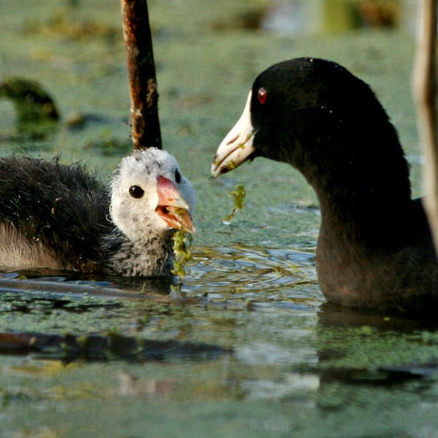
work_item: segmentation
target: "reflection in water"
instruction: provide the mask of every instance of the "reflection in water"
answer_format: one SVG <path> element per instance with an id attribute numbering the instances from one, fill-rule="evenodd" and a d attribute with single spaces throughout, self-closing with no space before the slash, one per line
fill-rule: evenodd
<path id="1" fill-rule="evenodd" d="M 206 296 L 210 301 L 221 300 L 228 300 L 230 305 L 243 305 L 260 306 L 272 305 L 279 307 L 301 308 L 307 306 L 318 306 L 320 302 L 314 293 L 317 289 L 313 254 L 293 250 L 240 246 L 231 247 L 199 248 L 194 251 L 195 265 L 190 268 L 190 274 L 184 286 L 187 292 Z"/>
<path id="2" fill-rule="evenodd" d="M 180 361 L 186 358 L 193 360 L 209 360 L 218 358 L 222 354 L 231 352 L 216 346 L 205 344 L 198 344 L 173 340 L 162 341 L 152 340 L 143 340 L 111 333 L 105 336 L 99 335 L 87 335 L 77 336 L 72 334 L 56 335 L 26 332 L 22 333 L 0 332 L 0 352 L 11 354 L 18 354 L 23 355 L 32 353 L 39 359 L 52 359 L 57 360 L 61 359 L 67 363 L 79 359 L 83 361 L 101 361 L 117 359 L 134 362 L 157 361 Z"/>

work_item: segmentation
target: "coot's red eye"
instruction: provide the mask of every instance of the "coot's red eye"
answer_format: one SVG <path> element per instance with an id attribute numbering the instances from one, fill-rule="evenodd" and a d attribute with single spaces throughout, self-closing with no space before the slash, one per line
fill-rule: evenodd
<path id="1" fill-rule="evenodd" d="M 262 87 L 263 88 L 259 88 L 258 93 L 258 99 L 261 105 L 265 104 L 267 98 L 267 94 L 266 90 Z"/>

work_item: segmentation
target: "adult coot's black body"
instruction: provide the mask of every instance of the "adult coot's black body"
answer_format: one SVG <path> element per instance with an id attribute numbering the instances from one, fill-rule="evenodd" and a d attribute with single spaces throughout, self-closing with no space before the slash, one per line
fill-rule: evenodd
<path id="1" fill-rule="evenodd" d="M 139 151 L 123 159 L 118 169 L 114 172 L 110 190 L 93 175 L 87 174 L 81 165 L 62 165 L 57 162 L 21 157 L 5 157 L 0 159 L 0 267 L 26 268 L 43 267 L 91 272 L 103 272 L 131 276 L 170 275 L 173 255 L 172 235 L 175 230 L 181 228 L 190 232 L 194 231 L 189 211 L 194 205 L 194 196 L 192 186 L 182 175 L 175 159 L 166 152 L 153 148 L 143 151 Z"/>
<path id="2" fill-rule="evenodd" d="M 317 248 L 317 269 L 320 286 L 328 302 L 354 307 L 417 312 L 438 310 L 438 266 L 426 217 L 420 200 L 412 200 L 408 168 L 395 128 L 369 86 L 336 63 L 314 58 L 299 58 L 273 65 L 258 76 L 254 83 L 241 118 L 219 146 L 212 168 L 214 177 L 231 170 L 246 160 L 261 156 L 288 163 L 299 170 L 316 191 L 320 204 L 322 218 Z"/>

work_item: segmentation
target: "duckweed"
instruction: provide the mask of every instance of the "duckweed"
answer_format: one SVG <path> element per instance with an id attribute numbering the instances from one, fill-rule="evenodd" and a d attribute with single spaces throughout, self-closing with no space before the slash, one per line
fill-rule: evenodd
<path id="1" fill-rule="evenodd" d="M 175 256 L 174 267 L 172 271 L 173 274 L 180 277 L 181 279 L 185 277 L 186 274 L 184 266 L 193 259 L 190 249 L 192 242 L 191 235 L 179 229 L 174 235 L 174 252 Z"/>
<path id="2" fill-rule="evenodd" d="M 246 193 L 245 189 L 243 185 L 237 185 L 229 194 L 229 196 L 233 197 L 234 203 L 233 208 L 230 214 L 223 218 L 223 222 L 226 224 L 230 224 L 235 215 L 236 215 L 237 211 L 243 209 Z"/>

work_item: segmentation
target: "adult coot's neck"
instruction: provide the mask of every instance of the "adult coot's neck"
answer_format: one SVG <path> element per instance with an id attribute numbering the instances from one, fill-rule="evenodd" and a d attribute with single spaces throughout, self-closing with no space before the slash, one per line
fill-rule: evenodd
<path id="1" fill-rule="evenodd" d="M 283 118 L 283 123 L 289 124 L 289 129 L 277 129 L 284 137 L 278 139 L 277 159 L 288 162 L 302 172 L 317 193 L 321 207 L 323 226 L 328 223 L 342 225 L 343 233 L 361 234 L 365 239 L 367 235 L 378 239 L 395 228 L 400 221 L 400 217 L 411 204 L 411 193 L 408 166 L 395 129 L 389 120 L 384 110 L 366 84 L 361 81 L 356 103 L 352 97 L 343 95 L 326 98 L 322 97 L 317 104 L 294 111 Z"/>
<path id="2" fill-rule="evenodd" d="M 416 285 L 426 284 L 425 288 L 436 288 L 436 277 L 428 277 L 427 272 L 437 264 L 429 237 L 428 225 L 420 205 L 412 201 L 407 163 L 394 128 L 376 99 L 367 105 L 350 112 L 342 112 L 336 107 L 299 114 L 307 120 L 288 146 L 290 152 L 288 162 L 300 170 L 314 188 L 319 199 L 322 217 L 317 249 L 317 269 L 321 289 L 330 302 L 356 307 L 391 307 L 400 306 L 408 309 L 425 306 L 423 298 L 429 296 Z"/>
<path id="3" fill-rule="evenodd" d="M 328 133 L 325 139 L 321 137 L 313 138 L 308 141 L 321 143 L 316 157 L 312 157 L 308 167 L 305 163 L 301 170 L 314 188 L 319 199 L 323 218 L 341 222 L 354 228 L 356 232 L 370 232 L 374 234 L 393 223 L 411 203 L 411 193 L 408 166 L 398 140 L 396 132 L 390 122 L 368 117 L 369 124 L 360 120 L 350 123 L 347 130 Z M 339 120 L 341 126 L 344 120 Z"/>

